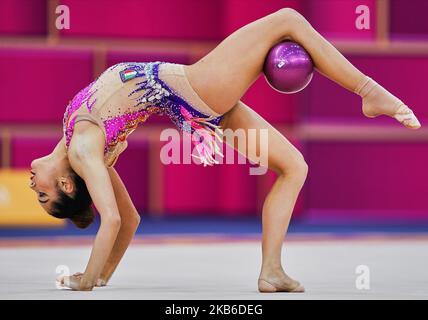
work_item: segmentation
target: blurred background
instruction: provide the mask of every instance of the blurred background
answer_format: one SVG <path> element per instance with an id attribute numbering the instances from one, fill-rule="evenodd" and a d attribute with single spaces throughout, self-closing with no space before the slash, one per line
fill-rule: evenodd
<path id="1" fill-rule="evenodd" d="M 426 104 L 426 77 L 428 73 L 428 0 L 164 0 L 160 1 L 138 0 L 0 0 L 0 237 L 83 234 L 67 222 L 50 218 L 39 208 L 35 193 L 28 188 L 30 163 L 35 158 L 47 155 L 61 138 L 63 113 L 70 99 L 109 66 L 121 61 L 165 61 L 190 64 L 201 58 L 232 32 L 250 22 L 284 7 L 291 7 L 299 11 L 353 63 L 412 107 L 424 126 L 428 115 Z M 417 131 L 406 130 L 390 118 L 370 120 L 361 115 L 361 99 L 325 78 L 316 73 L 309 87 L 299 93 L 287 96 L 270 89 L 262 75 L 242 100 L 268 120 L 301 150 L 309 165 L 309 175 L 292 218 L 290 232 L 324 231 L 345 234 L 358 231 L 428 231 L 428 169 L 428 131 L 425 127 Z M 139 233 L 215 233 L 240 234 L 261 232 L 260 220 L 263 201 L 275 178 L 273 172 L 261 176 L 249 175 L 249 165 L 224 165 L 204 168 L 197 165 L 163 165 L 159 158 L 159 131 L 173 126 L 168 118 L 153 116 L 129 137 L 129 147 L 115 165 L 143 219 Z M 57 30 L 55 23 L 59 15 L 55 10 L 59 5 L 67 5 L 70 11 L 70 29 Z M 370 10 L 370 29 L 356 29 L 356 7 L 366 5 Z M 96 231 L 96 224 L 82 233 L 91 234 Z"/>

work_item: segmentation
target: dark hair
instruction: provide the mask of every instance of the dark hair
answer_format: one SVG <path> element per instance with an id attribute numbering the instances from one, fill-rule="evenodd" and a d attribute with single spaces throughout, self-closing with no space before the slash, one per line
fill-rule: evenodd
<path id="1" fill-rule="evenodd" d="M 70 176 L 74 183 L 75 187 L 75 191 L 73 197 L 71 197 L 65 193 L 57 186 L 58 194 L 58 199 L 52 203 L 50 214 L 57 218 L 63 219 L 68 218 L 79 228 L 83 229 L 89 226 L 94 220 L 94 211 L 91 205 L 92 204 L 92 200 L 84 180 L 73 170 L 70 167 Z"/>

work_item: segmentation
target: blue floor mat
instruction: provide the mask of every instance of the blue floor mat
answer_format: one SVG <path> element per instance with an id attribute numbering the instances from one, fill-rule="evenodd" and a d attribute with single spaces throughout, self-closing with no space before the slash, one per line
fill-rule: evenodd
<path id="1" fill-rule="evenodd" d="M 156 218 L 143 216 L 137 234 L 153 235 L 160 234 L 205 234 L 210 233 L 232 235 L 260 234 L 262 229 L 260 217 L 247 217 L 241 218 L 219 217 L 174 217 Z M 289 233 L 327 233 L 342 234 L 346 235 L 358 233 L 428 233 L 428 223 L 411 224 L 399 223 L 387 224 L 383 223 L 334 225 L 311 225 L 297 221 L 292 221 L 289 228 Z M 88 235 L 95 235 L 99 226 L 99 221 L 97 221 L 86 229 L 78 229 L 68 222 L 65 227 L 55 228 L 0 228 L 0 238 L 5 237 L 36 237 Z"/>

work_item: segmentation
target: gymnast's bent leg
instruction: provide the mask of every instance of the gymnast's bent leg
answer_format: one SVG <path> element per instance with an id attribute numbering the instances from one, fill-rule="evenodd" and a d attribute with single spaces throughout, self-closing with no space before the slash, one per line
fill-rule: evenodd
<path id="1" fill-rule="evenodd" d="M 301 292 L 305 289 L 296 281 L 287 276 L 281 265 L 281 252 L 284 239 L 297 197 L 304 183 L 307 173 L 307 165 L 302 155 L 285 137 L 254 111 L 242 102 L 240 100 L 230 111 L 225 114 L 220 124 L 222 128 L 234 130 L 239 129 L 256 129 L 257 136 L 256 141 L 260 141 L 260 129 L 266 129 L 268 133 L 268 167 L 279 175 L 265 200 L 262 211 L 262 265 L 258 285 L 259 291 L 266 292 L 286 291 L 291 292 Z M 251 159 L 251 155 L 260 155 L 260 145 L 241 144 L 232 146 L 255 163 L 258 159 Z"/>
<path id="2" fill-rule="evenodd" d="M 369 117 L 375 117 L 383 114 L 393 117 L 409 128 L 415 129 L 419 128 L 420 124 L 413 112 L 400 100 L 355 67 L 331 44 L 317 32 L 303 16 L 293 9 L 284 8 L 244 26 L 231 34 L 203 58 L 191 65 L 186 67 L 187 76 L 192 86 L 202 99 L 218 113 L 224 114 L 235 105 L 261 73 L 266 55 L 271 47 L 280 41 L 289 38 L 301 44 L 310 54 L 318 71 L 325 76 L 347 89 L 362 96 L 362 112 Z"/>

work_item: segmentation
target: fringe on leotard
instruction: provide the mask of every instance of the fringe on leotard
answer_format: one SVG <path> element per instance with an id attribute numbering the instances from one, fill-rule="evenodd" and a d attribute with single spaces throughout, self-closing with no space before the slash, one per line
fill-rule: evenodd
<path id="1" fill-rule="evenodd" d="M 186 122 L 194 129 L 192 137 L 192 141 L 194 144 L 199 156 L 192 154 L 193 157 L 199 159 L 204 166 L 217 164 L 220 162 L 215 159 L 216 154 L 222 157 L 224 156 L 218 144 L 218 143 L 222 143 L 222 139 L 218 133 L 222 133 L 221 126 L 213 124 L 208 121 L 213 120 L 217 117 L 212 116 L 205 118 L 195 117 L 182 106 L 180 106 L 180 111 Z"/>
<path id="2" fill-rule="evenodd" d="M 218 164 L 219 162 L 216 158 L 216 156 L 224 157 L 218 143 L 222 143 L 222 130 L 219 124 L 221 117 L 209 116 L 195 116 L 194 114 L 204 115 L 195 109 L 176 92 L 158 77 L 158 71 L 159 65 L 163 62 L 158 62 L 128 65 L 127 69 L 121 72 L 122 81 L 124 82 L 136 77 L 144 77 L 144 80 L 136 83 L 137 88 L 128 95 L 136 101 L 135 107 L 145 104 L 158 107 L 157 113 L 161 115 L 166 114 L 176 124 L 178 128 L 192 134 L 192 143 L 197 151 L 197 155 L 192 153 L 192 157 L 198 159 L 204 166 Z"/>

